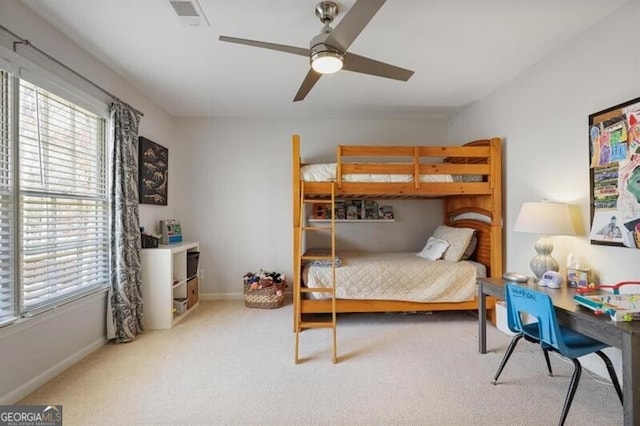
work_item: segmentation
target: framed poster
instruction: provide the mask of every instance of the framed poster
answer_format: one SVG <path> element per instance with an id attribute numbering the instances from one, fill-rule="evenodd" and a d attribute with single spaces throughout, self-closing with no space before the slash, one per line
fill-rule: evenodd
<path id="1" fill-rule="evenodd" d="M 139 169 L 139 204 L 167 205 L 168 185 L 168 149 L 144 137 L 139 137 L 139 155 L 138 159 Z"/>
<path id="2" fill-rule="evenodd" d="M 590 239 L 592 244 L 599 244 L 640 248 L 640 97 L 593 114 L 589 115 L 591 224 Z"/>

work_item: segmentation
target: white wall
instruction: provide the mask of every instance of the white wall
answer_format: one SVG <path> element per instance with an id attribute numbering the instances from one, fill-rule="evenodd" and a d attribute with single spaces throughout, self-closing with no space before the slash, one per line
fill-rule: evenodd
<path id="1" fill-rule="evenodd" d="M 495 134 L 505 137 L 504 187 L 506 192 L 505 201 L 506 270 L 529 272 L 528 262 L 535 253 L 533 247 L 538 235 L 511 232 L 522 202 L 547 199 L 575 204 L 585 225 L 584 234 L 576 237 L 554 237 L 554 255 L 563 268 L 568 251 L 576 254 L 583 263 L 590 266 L 603 283 L 640 278 L 640 250 L 590 245 L 587 234 L 589 227 L 589 162 L 588 115 L 606 108 L 640 96 L 640 50 L 635 47 L 640 43 L 640 4 L 634 2 L 625 6 L 555 53 L 515 78 L 509 83 L 457 116 L 450 123 L 448 136 L 454 140 L 469 138 L 479 134 Z"/>
<path id="2" fill-rule="evenodd" d="M 640 279 L 640 251 L 635 249 L 590 245 L 587 234 L 589 227 L 589 170 L 588 115 L 640 96 L 640 6 L 637 2 L 631 2 L 547 58 L 515 78 L 509 83 L 457 116 L 450 122 L 449 137 L 455 140 L 468 138 L 478 134 L 496 134 L 505 137 L 505 160 L 504 175 L 505 199 L 506 270 L 530 273 L 528 262 L 535 253 L 533 246 L 539 236 L 512 232 L 516 217 L 523 202 L 547 199 L 575 204 L 585 225 L 584 234 L 577 237 L 554 237 L 554 255 L 563 270 L 568 252 L 576 254 L 582 263 L 590 267 L 602 283 Z M 599 363 L 589 366 L 607 376 Z"/>
<path id="3" fill-rule="evenodd" d="M 106 293 L 102 293 L 86 300 L 78 301 L 40 316 L 0 330 L 0 404 L 11 404 L 35 389 L 105 342 L 105 324 Z M 173 118 L 140 93 L 119 76 L 34 14 L 19 1 L 0 1 L 0 24 L 32 43 L 140 110 L 145 114 L 140 126 L 140 134 L 170 148 L 170 155 L 178 151 L 172 133 Z M 63 69 L 42 58 L 29 49 L 19 46 L 18 53 L 105 102 L 109 100 L 106 96 Z M 166 207 L 141 207 L 142 222 L 152 222 L 159 216 L 179 216 L 182 204 L 176 203 Z M 182 176 L 180 154 L 170 158 L 171 171 L 176 176 Z M 170 181 L 169 196 L 178 199 L 179 186 Z M 0 43 L 11 49 L 13 40 L 2 33 Z"/>
<path id="4" fill-rule="evenodd" d="M 180 217 L 187 239 L 200 241 L 200 260 L 204 275 L 201 290 L 205 297 L 237 297 L 242 293 L 241 278 L 246 272 L 266 268 L 291 275 L 292 251 L 292 201 L 291 138 L 294 133 L 301 135 L 302 161 L 335 161 L 335 144 L 446 144 L 446 123 L 442 121 L 386 120 L 211 119 L 176 119 L 176 133 L 190 145 L 184 152 L 191 152 L 189 185 L 182 190 L 192 195 L 191 208 Z M 423 247 L 429 234 L 442 220 L 442 205 L 439 200 L 417 201 L 393 202 L 397 222 L 381 224 L 341 224 L 338 248 L 343 250 L 355 247 L 401 251 L 405 250 L 418 251 Z"/>

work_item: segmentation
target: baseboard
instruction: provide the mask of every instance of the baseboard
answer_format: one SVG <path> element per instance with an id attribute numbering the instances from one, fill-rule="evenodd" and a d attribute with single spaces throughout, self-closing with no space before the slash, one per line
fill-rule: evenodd
<path id="1" fill-rule="evenodd" d="M 53 366 L 21 386 L 15 389 L 7 394 L 0 397 L 0 405 L 13 405 L 42 386 L 47 382 L 59 375 L 67 369 L 107 343 L 106 337 L 98 340 L 81 350 L 68 357 L 59 363 Z"/>
<path id="2" fill-rule="evenodd" d="M 244 293 L 200 293 L 199 299 L 204 301 L 227 300 L 244 300 Z"/>

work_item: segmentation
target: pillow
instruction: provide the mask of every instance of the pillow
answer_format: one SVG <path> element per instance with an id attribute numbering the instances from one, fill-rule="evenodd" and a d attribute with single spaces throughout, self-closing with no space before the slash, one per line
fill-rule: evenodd
<path id="1" fill-rule="evenodd" d="M 443 256 L 443 259 L 455 262 L 457 262 L 461 260 L 470 243 L 472 237 L 475 232 L 475 230 L 471 228 L 459 228 L 440 225 L 434 232 L 433 237 L 447 241 L 449 245 Z"/>
<path id="2" fill-rule="evenodd" d="M 435 260 L 440 259 L 445 251 L 449 247 L 449 243 L 444 240 L 432 237 L 430 237 L 421 252 L 417 253 L 417 256 L 421 257 L 428 260 Z"/>
<path id="3" fill-rule="evenodd" d="M 483 180 L 483 176 L 481 175 L 453 175 L 452 177 L 454 182 L 482 182 Z"/>
<path id="4" fill-rule="evenodd" d="M 478 239 L 475 230 L 471 238 L 470 242 L 462 256 L 461 260 L 466 260 L 470 258 L 473 254 L 477 246 Z"/>
<path id="5" fill-rule="evenodd" d="M 331 259 L 317 259 L 313 260 L 307 260 L 303 261 L 303 266 L 329 267 L 331 267 L 332 263 Z M 312 248 L 304 252 L 305 256 L 331 256 L 331 248 Z M 336 252 L 335 263 L 335 267 L 341 267 L 341 259 Z"/>

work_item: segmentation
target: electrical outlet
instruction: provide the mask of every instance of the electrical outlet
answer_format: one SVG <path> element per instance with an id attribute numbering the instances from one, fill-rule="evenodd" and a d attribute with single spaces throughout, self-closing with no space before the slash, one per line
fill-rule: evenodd
<path id="1" fill-rule="evenodd" d="M 204 269 L 200 269 L 199 272 L 199 278 L 200 280 L 204 280 L 204 273 L 205 273 Z"/>

